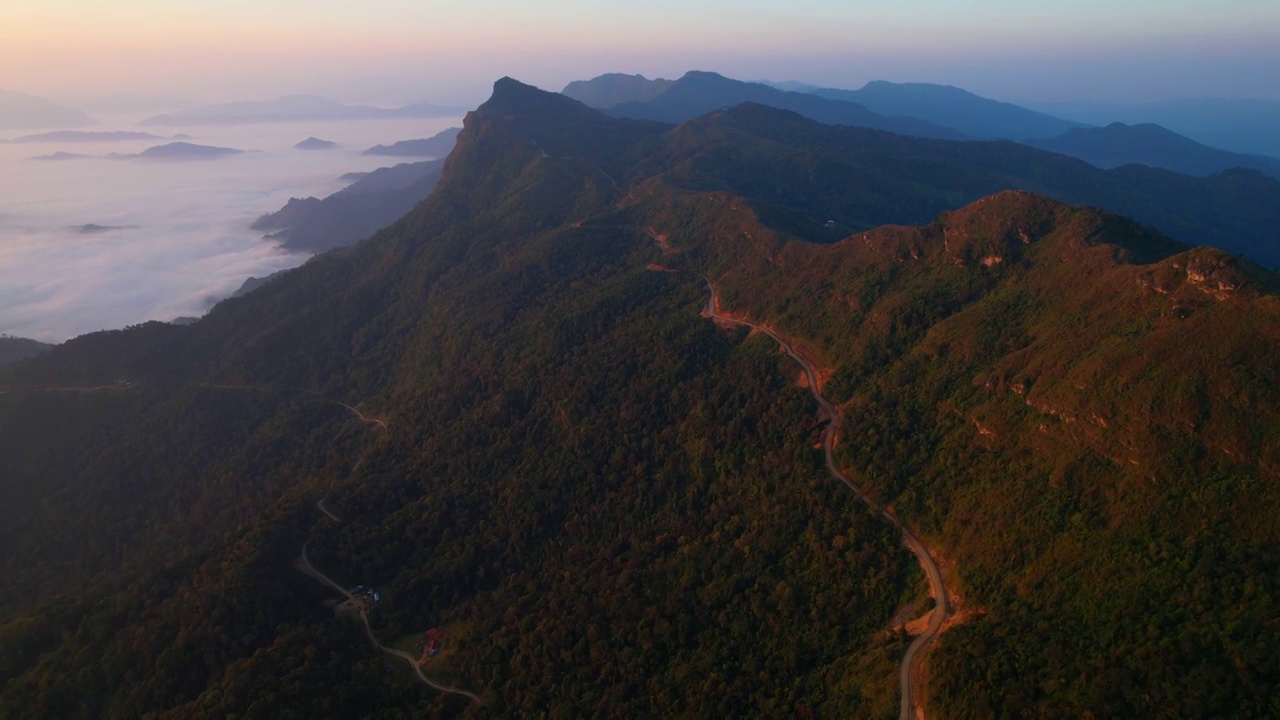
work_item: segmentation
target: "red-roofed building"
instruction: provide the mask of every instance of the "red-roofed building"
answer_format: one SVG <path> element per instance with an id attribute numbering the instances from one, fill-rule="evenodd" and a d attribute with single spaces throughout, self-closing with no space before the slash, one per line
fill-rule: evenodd
<path id="1" fill-rule="evenodd" d="M 424 633 L 423 639 L 423 646 L 426 653 L 429 657 L 435 655 L 439 652 L 445 636 L 444 632 L 438 628 L 433 628 Z"/>

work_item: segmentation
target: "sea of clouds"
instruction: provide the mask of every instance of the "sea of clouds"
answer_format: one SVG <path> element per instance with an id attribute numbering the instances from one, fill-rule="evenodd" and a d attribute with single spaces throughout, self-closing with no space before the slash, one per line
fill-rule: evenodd
<path id="1" fill-rule="evenodd" d="M 285 253 L 248 227 L 259 215 L 279 209 L 290 197 L 323 196 L 342 188 L 341 174 L 395 164 L 396 159 L 359 156 L 372 145 L 430 136 L 461 121 L 452 119 L 341 122 L 174 129 L 192 136 L 187 142 L 256 151 L 223 159 L 182 161 L 115 160 L 102 157 L 55 161 L 30 159 L 59 151 L 99 156 L 134 153 L 168 141 L 114 143 L 0 144 L 0 333 L 52 342 L 93 331 L 118 328 L 147 321 L 201 315 L 218 300 L 234 292 L 246 278 L 300 265 L 308 256 Z M 311 135 L 342 144 L 336 150 L 300 151 L 292 146 Z M 125 120 L 94 130 L 133 129 Z M 85 224 L 111 229 L 84 233 Z"/>

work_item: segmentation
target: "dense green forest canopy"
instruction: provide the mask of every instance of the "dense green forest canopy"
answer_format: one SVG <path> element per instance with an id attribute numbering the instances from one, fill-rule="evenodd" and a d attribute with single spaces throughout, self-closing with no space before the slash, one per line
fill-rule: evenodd
<path id="1" fill-rule="evenodd" d="M 568 99 L 503 79 L 491 100 L 470 115 L 433 194 L 408 216 L 359 245 L 330 252 L 183 327 L 153 324 L 79 338 L 0 371 L 0 496 L 6 584 L 0 594 L 0 706 L 7 717 L 520 715 L 894 716 L 903 637 L 892 621 L 899 608 L 925 599 L 922 576 L 895 533 L 828 476 L 816 445 L 823 426 L 797 369 L 767 337 L 700 318 L 709 277 L 726 312 L 769 325 L 818 362 L 824 392 L 844 413 L 837 460 L 937 549 L 965 612 L 927 656 L 926 706 L 941 716 L 1268 716 L 1280 712 L 1277 607 L 1276 384 L 1280 315 L 1272 273 L 1221 250 L 1188 247 L 1121 217 L 1009 189 L 1096 194 L 1165 229 L 1211 227 L 1224 236 L 1249 219 L 1213 220 L 1214 189 L 1233 178 L 1171 178 L 1165 188 L 1008 144 L 927 141 L 819 124 L 751 105 L 675 126 L 607 118 Z M 305 546 L 311 563 L 345 586 L 376 585 L 383 599 L 367 616 L 379 641 L 409 650 L 427 628 L 444 628 L 447 646 L 424 670 L 483 699 L 436 693 L 366 641 L 361 625 L 332 611 L 337 595 L 292 567 Z M 1187 188 L 1203 197 L 1200 205 L 1174 199 Z"/>

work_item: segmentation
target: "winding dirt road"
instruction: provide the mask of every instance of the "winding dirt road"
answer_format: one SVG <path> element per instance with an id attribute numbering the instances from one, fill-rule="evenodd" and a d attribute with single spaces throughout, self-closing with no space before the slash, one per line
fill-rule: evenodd
<path id="1" fill-rule="evenodd" d="M 483 704 L 481 698 L 472 692 L 459 688 L 441 684 L 424 674 L 416 659 L 410 654 L 395 648 L 388 647 L 378 641 L 372 630 L 363 603 L 351 592 L 337 583 L 319 570 L 311 563 L 307 555 L 307 544 L 304 543 L 297 566 L 300 571 L 334 590 L 345 597 L 357 610 L 369 640 L 374 646 L 385 653 L 399 658 L 408 663 L 421 681 L 436 690 L 444 693 L 461 695 L 478 704 Z"/>
<path id="2" fill-rule="evenodd" d="M 336 403 L 354 414 L 362 423 L 369 424 L 375 424 L 384 429 L 388 429 L 388 423 L 384 420 L 377 418 L 366 416 L 354 407 L 348 404 L 338 401 L 329 401 Z"/>
<path id="3" fill-rule="evenodd" d="M 53 392 L 76 393 L 89 393 L 103 391 L 125 392 L 141 385 L 141 381 L 125 384 L 120 384 L 89 386 L 43 387 L 10 387 L 0 390 L 0 394 L 47 393 Z"/>
<path id="4" fill-rule="evenodd" d="M 317 391 L 303 388 L 282 388 L 270 386 L 250 385 L 201 385 L 207 389 L 237 391 L 279 392 L 300 392 L 316 396 L 320 402 L 342 407 L 351 413 L 361 422 L 367 424 L 374 424 L 383 429 L 388 429 L 389 425 L 386 421 L 380 418 L 365 415 L 355 407 L 344 402 L 326 398 Z"/>
<path id="5" fill-rule="evenodd" d="M 335 515 L 324 506 L 324 499 L 322 498 L 316 502 L 316 507 L 325 515 L 336 522 L 341 522 L 340 518 Z"/>
<path id="6" fill-rule="evenodd" d="M 479 696 L 464 689 L 442 684 L 433 680 L 423 672 L 416 658 L 404 651 L 383 645 L 373 633 L 365 606 L 351 591 L 345 588 L 315 567 L 308 558 L 307 551 L 309 541 L 303 544 L 296 566 L 298 570 L 340 594 L 356 609 L 363 625 L 368 639 L 377 648 L 385 653 L 399 658 L 407 663 L 423 683 L 440 692 L 461 695 L 478 704 L 484 704 Z M 366 416 L 352 406 L 341 401 L 321 400 L 339 405 L 351 412 L 363 423 L 376 425 L 383 429 L 388 429 L 388 424 L 383 420 Z M 340 518 L 324 507 L 324 497 L 316 502 L 316 508 L 335 522 L 341 522 Z M 358 469 L 363 459 L 356 463 L 353 470 Z M 317 395 L 314 391 L 307 391 Z"/>
<path id="7" fill-rule="evenodd" d="M 820 417 L 830 420 L 820 436 L 827 470 L 852 490 L 859 499 L 878 515 L 901 531 L 905 545 L 916 557 L 928 580 L 930 591 L 935 603 L 927 629 L 913 640 L 902 659 L 899 676 L 900 694 L 900 720 L 910 720 L 923 717 L 923 709 L 918 706 L 915 695 L 915 665 L 917 660 L 938 637 L 945 622 L 952 614 L 939 564 L 926 546 L 914 532 L 857 486 L 835 463 L 834 448 L 842 419 L 841 412 L 820 392 L 817 374 L 810 363 L 795 351 L 791 344 L 767 327 L 726 315 L 720 309 L 717 289 L 707 276 L 699 275 L 708 287 L 709 297 L 703 315 L 720 322 L 748 327 L 766 334 L 778 343 L 788 356 L 798 364 L 806 375 L 808 386 L 820 409 Z"/>

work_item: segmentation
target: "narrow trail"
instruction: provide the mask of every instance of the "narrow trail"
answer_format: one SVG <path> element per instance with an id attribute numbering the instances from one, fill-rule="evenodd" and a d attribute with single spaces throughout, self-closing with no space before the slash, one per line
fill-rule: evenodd
<path id="1" fill-rule="evenodd" d="M 340 585 L 315 567 L 310 561 L 307 555 L 307 547 L 308 543 L 304 543 L 297 566 L 300 571 L 316 580 L 345 597 L 357 611 L 369 640 L 375 647 L 387 654 L 397 657 L 409 664 L 421 681 L 439 692 L 464 696 L 478 704 L 484 704 L 479 696 L 467 690 L 438 683 L 425 674 L 415 658 L 407 652 L 385 646 L 374 635 L 363 603 L 351 592 Z"/>
<path id="2" fill-rule="evenodd" d="M 299 571 L 342 595 L 357 611 L 369 640 L 376 648 L 409 664 L 422 683 L 442 693 L 461 695 L 478 704 L 484 704 L 479 696 L 467 690 L 439 683 L 433 680 L 423 672 L 416 658 L 403 651 L 383 645 L 373 633 L 364 604 L 349 590 L 340 585 L 313 565 L 306 554 L 309 541 L 303 544 L 296 566 Z M 375 425 L 385 430 L 390 426 L 385 420 L 365 415 L 355 407 L 340 401 L 327 399 L 314 390 L 300 389 L 305 393 L 317 396 L 319 402 L 340 406 L 354 415 L 361 423 Z M 237 391 L 276 391 L 280 388 L 245 385 L 206 385 L 210 389 Z M 319 511 L 335 522 L 341 522 L 340 518 L 325 507 L 323 497 L 314 504 Z M 364 460 L 360 459 L 352 470 L 357 469 Z"/>
<path id="3" fill-rule="evenodd" d="M 531 139 L 531 143 L 538 151 L 542 158 L 575 161 L 581 161 L 605 177 L 610 183 L 615 192 L 621 195 L 622 191 L 618 183 L 615 179 L 587 157 L 561 156 L 553 156 L 548 154 L 536 141 Z"/>
<path id="4" fill-rule="evenodd" d="M 621 195 L 622 191 L 620 186 L 614 178 L 595 163 L 584 158 L 585 162 L 592 168 L 605 177 L 610 183 L 615 192 Z"/>
<path id="5" fill-rule="evenodd" d="M 201 385 L 200 387 L 213 390 L 272 392 L 298 392 L 308 394 L 316 397 L 318 402 L 339 406 L 350 412 L 362 423 L 376 425 L 385 430 L 389 428 L 389 423 L 383 419 L 365 415 L 355 407 L 342 401 L 325 398 L 319 391 L 303 388 L 294 388 L 253 385 L 231 385 L 220 384 L 216 385 Z"/>
<path id="6" fill-rule="evenodd" d="M 340 406 L 348 411 L 358 418 L 360 422 L 367 424 L 374 424 L 383 429 L 388 429 L 388 422 L 380 418 L 365 415 L 355 407 L 344 402 L 326 398 L 317 391 L 303 388 L 282 388 L 269 386 L 249 385 L 201 385 L 207 389 L 237 391 L 279 392 L 299 392 L 316 396 L 319 402 Z"/>
<path id="7" fill-rule="evenodd" d="M 699 275 L 708 287 L 709 297 L 703 315 L 717 321 L 748 327 L 766 334 L 779 344 L 786 354 L 800 366 L 808 381 L 808 387 L 819 406 L 820 416 L 830 420 L 820 436 L 827 470 L 852 490 L 857 497 L 875 513 L 901 531 L 904 544 L 916 557 L 928 580 L 931 594 L 935 601 L 927 629 L 912 641 L 902 659 L 899 675 L 900 697 L 900 720 L 911 720 L 924 717 L 923 709 L 917 704 L 915 662 L 930 647 L 940 634 L 944 624 L 952 615 L 941 571 L 937 561 L 918 535 L 856 485 L 837 465 L 834 456 L 834 448 L 842 419 L 841 412 L 820 392 L 817 374 L 810 363 L 794 350 L 791 344 L 767 327 L 726 315 L 720 309 L 717 289 L 707 276 Z"/>

